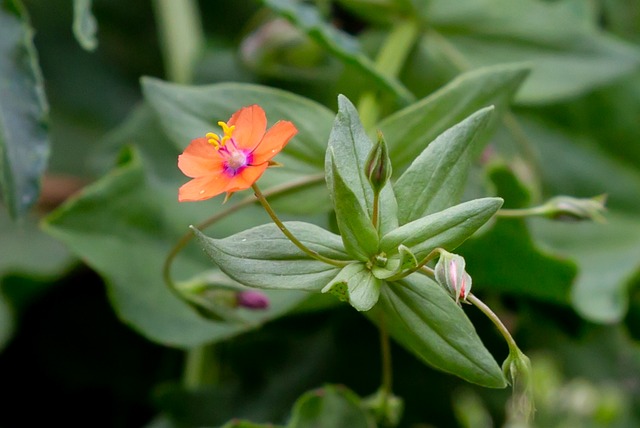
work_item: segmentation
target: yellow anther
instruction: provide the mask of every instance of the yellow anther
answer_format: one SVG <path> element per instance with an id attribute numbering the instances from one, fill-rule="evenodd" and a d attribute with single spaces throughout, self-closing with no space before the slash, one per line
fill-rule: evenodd
<path id="1" fill-rule="evenodd" d="M 208 143 L 212 144 L 216 149 L 218 149 L 222 146 L 224 145 L 222 141 L 221 143 L 220 137 L 216 134 L 210 132 L 205 135 L 207 139 Z"/>

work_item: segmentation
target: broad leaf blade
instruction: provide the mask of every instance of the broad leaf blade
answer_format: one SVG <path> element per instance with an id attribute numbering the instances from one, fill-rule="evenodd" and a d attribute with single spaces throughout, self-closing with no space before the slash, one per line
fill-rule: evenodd
<path id="1" fill-rule="evenodd" d="M 21 217 L 37 199 L 40 188 L 40 179 L 45 169 L 49 153 L 49 143 L 45 123 L 48 112 L 40 69 L 32 39 L 32 32 L 25 10 L 19 0 L 1 0 L 0 5 L 0 185 L 4 202 L 13 218 Z"/>
<path id="2" fill-rule="evenodd" d="M 501 206 L 503 202 L 501 198 L 485 198 L 469 201 L 421 218 L 405 225 L 385 235 L 380 242 L 380 250 L 392 255 L 398 252 L 398 246 L 403 245 L 409 248 L 418 260 L 425 258 L 434 248 L 441 247 L 447 250 L 452 250 L 462 243 L 491 218 Z"/>
<path id="3" fill-rule="evenodd" d="M 439 369 L 456 375 L 470 382 L 493 388 L 504 388 L 506 384 L 502 371 L 480 340 L 473 326 L 460 307 L 436 283 L 424 276 L 413 275 L 399 282 L 389 284 L 382 288 L 379 304 L 366 314 L 376 323 L 382 319 L 394 339 L 425 362 Z"/>
<path id="4" fill-rule="evenodd" d="M 458 202 L 462 195 L 473 155 L 477 152 L 477 138 L 489 122 L 493 108 L 486 108 L 477 112 L 458 124 L 443 133 L 420 154 L 396 182 L 394 188 L 399 204 L 399 210 L 398 214 L 400 225 L 417 219 L 425 215 L 437 212 L 447 208 Z"/>
<path id="5" fill-rule="evenodd" d="M 374 428 L 376 425 L 372 417 L 364 408 L 358 396 L 344 387 L 340 386 L 327 385 L 321 389 L 305 393 L 295 404 L 290 421 L 286 428 L 346 427 L 353 428 Z"/>
<path id="6" fill-rule="evenodd" d="M 339 272 L 339 268 L 311 258 L 294 245 L 275 224 L 266 224 L 239 233 L 223 239 L 212 239 L 194 229 L 197 238 L 210 258 L 229 276 L 242 284 L 256 288 L 298 290 L 320 290 Z M 300 222 L 288 222 L 284 225 L 308 248 L 326 257 L 341 260 L 347 260 L 348 256 L 344 251 L 340 237 L 312 224 Z"/>
<path id="7" fill-rule="evenodd" d="M 406 108 L 397 112 L 381 121 L 376 127 L 382 131 L 389 146 L 390 156 L 394 166 L 394 170 L 399 172 L 412 161 L 439 135 L 481 108 L 494 105 L 498 108 L 497 117 L 508 104 L 527 74 L 529 69 L 519 65 L 503 65 L 476 70 L 461 75 L 439 90 L 429 96 Z M 494 127 L 495 123 L 487 129 L 487 133 Z"/>

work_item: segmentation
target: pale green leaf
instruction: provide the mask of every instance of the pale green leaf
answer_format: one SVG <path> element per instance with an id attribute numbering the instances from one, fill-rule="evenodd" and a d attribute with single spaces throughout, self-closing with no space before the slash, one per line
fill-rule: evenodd
<path id="1" fill-rule="evenodd" d="M 212 239 L 193 228 L 197 238 L 210 258 L 229 276 L 242 284 L 256 288 L 298 290 L 320 290 L 338 274 L 340 268 L 311 258 L 294 245 L 274 223 L 264 225 L 249 229 L 223 239 Z M 339 260 L 348 260 L 348 256 L 344 251 L 340 237 L 310 223 L 296 222 L 286 222 L 285 224 L 292 234 L 308 248 L 326 257 Z"/>
<path id="2" fill-rule="evenodd" d="M 505 388 L 506 382 L 501 369 L 482 343 L 473 326 L 463 311 L 441 287 L 427 277 L 413 274 L 400 282 L 390 283 L 382 288 L 379 303 L 367 314 L 371 320 L 377 323 L 382 321 L 394 339 L 425 362 L 439 369 L 456 375 L 470 382 L 493 388 Z"/>
<path id="3" fill-rule="evenodd" d="M 394 187 L 399 203 L 399 222 L 403 224 L 417 219 L 425 215 L 437 212 L 456 204 L 460 199 L 465 187 L 468 171 L 471 165 L 472 157 L 477 151 L 477 138 L 488 124 L 493 108 L 486 108 L 477 112 L 458 124 L 443 133 L 420 154 L 396 182 Z"/>
<path id="4" fill-rule="evenodd" d="M 408 247 L 418 260 L 424 259 L 433 249 L 440 247 L 450 251 L 454 249 L 468 238 L 494 215 L 501 206 L 503 202 L 501 198 L 483 198 L 462 203 L 447 209 L 421 218 L 406 224 L 384 236 L 380 243 L 380 250 L 390 255 L 396 254 L 400 245 Z"/>
<path id="5" fill-rule="evenodd" d="M 36 202 L 40 189 L 40 180 L 45 169 L 49 153 L 49 143 L 46 127 L 48 108 L 45 97 L 42 78 L 34 45 L 32 40 L 33 34 L 26 12 L 20 0 L 1 0 L 0 5 L 0 187 L 5 205 L 13 218 L 21 217 Z"/>

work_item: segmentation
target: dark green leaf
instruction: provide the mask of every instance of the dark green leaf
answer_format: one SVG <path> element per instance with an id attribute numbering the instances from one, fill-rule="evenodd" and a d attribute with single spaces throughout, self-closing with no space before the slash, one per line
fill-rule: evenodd
<path id="1" fill-rule="evenodd" d="M 339 273 L 339 268 L 311 258 L 294 245 L 275 224 L 270 223 L 247 230 L 223 239 L 212 239 L 194 229 L 194 233 L 209 256 L 227 275 L 244 285 L 259 288 L 297 290 L 320 290 Z M 287 222 L 285 224 L 292 234 L 308 248 L 326 257 L 339 260 L 348 260 L 348 256 L 344 251 L 340 237 L 312 224 L 300 222 Z"/>
<path id="2" fill-rule="evenodd" d="M 382 281 L 373 276 L 371 272 L 364 263 L 351 263 L 343 268 L 338 274 L 322 291 L 324 293 L 328 292 L 335 295 L 341 300 L 349 302 L 353 307 L 359 311 L 367 311 L 373 307 L 378 301 Z"/>
<path id="3" fill-rule="evenodd" d="M 520 65 L 502 65 L 480 69 L 461 75 L 439 90 L 429 96 L 406 108 L 397 112 L 381 121 L 376 127 L 382 131 L 389 146 L 391 159 L 396 172 L 400 172 L 421 153 L 428 144 L 441 134 L 481 108 L 494 105 L 498 108 L 497 118 L 508 105 L 514 94 L 528 73 L 528 69 Z M 480 147 L 496 124 L 494 122 L 476 145 Z"/>
<path id="4" fill-rule="evenodd" d="M 572 304 L 581 316 L 594 322 L 609 323 L 619 322 L 626 313 L 628 305 L 627 289 L 639 272 L 640 254 L 640 223 L 636 214 L 629 214 L 610 212 L 607 216 L 607 224 L 584 222 L 570 224 L 539 219 L 531 222 L 534 239 L 556 253 L 575 261 L 578 266 L 578 275 L 571 294 Z"/>
<path id="5" fill-rule="evenodd" d="M 97 22 L 91 11 L 92 0 L 74 0 L 74 9 L 73 32 L 79 44 L 87 51 L 92 51 L 96 49 L 98 43 L 96 38 L 97 26 Z"/>
<path id="6" fill-rule="evenodd" d="M 369 78 L 376 85 L 394 95 L 400 103 L 407 104 L 413 101 L 414 97 L 397 79 L 391 78 L 380 73 L 375 65 L 359 48 L 356 40 L 347 34 L 324 22 L 316 9 L 312 6 L 289 0 L 264 0 L 265 4 L 277 13 L 285 17 L 314 40 L 345 63 L 355 66 L 362 76 Z"/>
<path id="7" fill-rule="evenodd" d="M 397 253 L 400 245 L 408 247 L 415 256 L 417 260 L 421 260 L 436 248 L 441 247 L 447 250 L 452 250 L 462 243 L 491 218 L 501 206 L 503 202 L 501 198 L 484 198 L 465 202 L 447 209 L 421 218 L 405 225 L 385 235 L 380 242 L 380 250 L 390 255 Z"/>
<path id="8" fill-rule="evenodd" d="M 596 22 L 585 22 L 584 16 L 576 12 L 565 2 L 543 2 L 535 0 L 492 0 L 480 2 L 475 0 L 464 0 L 453 2 L 446 0 L 433 0 L 425 10 L 425 16 L 441 36 L 427 34 L 423 40 L 425 45 L 446 55 L 460 67 L 473 68 L 502 63 L 527 62 L 533 67 L 531 77 L 526 81 L 518 95 L 518 101 L 525 103 L 546 103 L 576 96 L 612 81 L 637 69 L 640 64 L 640 52 L 638 48 L 609 36 L 597 28 Z"/>
<path id="9" fill-rule="evenodd" d="M 290 310 L 308 297 L 307 293 L 289 291 L 265 290 L 271 303 L 267 311 L 242 311 L 237 314 L 247 322 L 234 324 L 209 321 L 200 316 L 186 304 L 175 297 L 164 282 L 162 276 L 163 263 L 172 246 L 188 230 L 188 226 L 224 209 L 220 201 L 197 204 L 181 204 L 177 202 L 177 187 L 186 180 L 176 168 L 177 150 L 161 131 L 150 109 L 141 109 L 114 135 L 110 144 L 136 143 L 136 148 L 125 163 L 55 211 L 45 220 L 44 229 L 59 240 L 105 278 L 113 307 L 122 320 L 150 339 L 170 346 L 189 347 L 224 339 L 253 328 Z M 176 278 L 190 278 L 212 268 L 195 244 L 184 250 L 176 260 L 173 271 Z M 222 222 L 214 231 L 230 233 L 255 225 L 258 220 L 258 207 L 249 207 L 235 213 L 231 221 Z"/>
<path id="10" fill-rule="evenodd" d="M 382 288 L 379 303 L 367 315 L 375 322 L 382 320 L 393 338 L 425 362 L 439 369 L 456 375 L 470 382 L 493 388 L 503 388 L 507 385 L 501 369 L 482 343 L 473 326 L 462 310 L 440 286 L 426 277 L 413 274 L 399 282 L 390 283 Z"/>
<path id="11" fill-rule="evenodd" d="M 398 214 L 400 225 L 417 219 L 425 215 L 437 212 L 456 204 L 461 198 L 465 185 L 473 154 L 477 152 L 477 137 L 488 124 L 493 108 L 489 107 L 479 111 L 443 133 L 423 151 L 397 181 L 394 187 L 399 203 L 399 210 Z"/>
<path id="12" fill-rule="evenodd" d="M 320 389 L 308 392 L 301 397 L 295 404 L 290 421 L 286 428 L 315 428 L 324 427 L 375 428 L 376 424 L 363 407 L 358 396 L 344 387 L 328 385 Z"/>
<path id="13" fill-rule="evenodd" d="M 21 217 L 37 199 L 40 187 L 40 180 L 45 168 L 49 153 L 49 143 L 45 123 L 48 112 L 40 70 L 32 39 L 33 33 L 26 14 L 20 0 L 1 0 L 0 5 L 0 186 L 4 202 L 13 218 Z"/>
<path id="14" fill-rule="evenodd" d="M 333 181 L 333 192 L 334 206 L 337 222 L 345 249 L 353 257 L 358 260 L 365 262 L 377 253 L 379 240 L 378 233 L 372 223 L 372 220 L 360 201 L 345 183 L 335 165 L 335 158 L 332 156 L 332 163 L 333 171 L 332 175 Z"/>

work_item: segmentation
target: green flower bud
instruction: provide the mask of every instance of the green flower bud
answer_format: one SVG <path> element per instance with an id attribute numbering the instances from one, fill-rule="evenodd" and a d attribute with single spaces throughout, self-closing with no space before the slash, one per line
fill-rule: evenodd
<path id="1" fill-rule="evenodd" d="M 606 195 L 600 195 L 592 198 L 576 198 L 568 196 L 558 196 L 551 199 L 544 205 L 546 215 L 551 218 L 562 220 L 591 220 L 599 222 L 606 222 L 603 213 L 606 209 L 605 204 L 607 197 Z"/>
<path id="2" fill-rule="evenodd" d="M 404 408 L 404 402 L 401 398 L 391 393 L 388 393 L 381 389 L 379 389 L 376 393 L 363 399 L 362 402 L 364 406 L 372 412 L 376 419 L 381 425 L 394 427 L 398 425 L 402 416 Z"/>
<path id="3" fill-rule="evenodd" d="M 387 146 L 382 134 L 379 130 L 377 144 L 372 149 L 367 159 L 365 169 L 365 173 L 375 193 L 379 193 L 386 184 L 390 178 L 392 173 L 392 167 Z"/>
<path id="4" fill-rule="evenodd" d="M 465 301 L 470 292 L 472 284 L 472 279 L 465 269 L 465 259 L 461 256 L 441 250 L 439 259 L 435 268 L 435 277 L 437 282 L 455 299 L 457 304 L 460 300 Z"/>
<path id="5" fill-rule="evenodd" d="M 510 348 L 510 352 L 502 367 L 503 372 L 513 389 L 513 394 L 509 402 L 508 415 L 509 421 L 513 423 L 521 423 L 526 425 L 532 418 L 535 411 L 533 396 L 533 384 L 531 380 L 532 375 L 531 370 L 531 364 L 529 358 L 515 346 Z"/>

